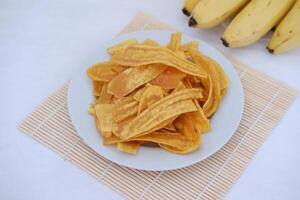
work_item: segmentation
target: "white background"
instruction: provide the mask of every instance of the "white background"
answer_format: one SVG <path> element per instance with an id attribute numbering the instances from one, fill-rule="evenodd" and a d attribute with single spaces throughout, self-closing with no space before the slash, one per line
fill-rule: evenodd
<path id="1" fill-rule="evenodd" d="M 180 12 L 182 0 L 113 0 L 107 1 L 101 0 L 71 1 L 54 0 L 50 1 L 38 0 L 17 1 L 13 0 L 0 0 L 0 7 L 0 175 L 0 200 L 71 199 L 122 199 L 119 195 L 50 150 L 19 131 L 16 127 L 32 109 L 69 79 L 80 63 L 104 41 L 116 35 L 138 11 L 144 11 L 169 24 L 193 36 L 203 39 L 217 47 L 259 70 L 300 90 L 300 49 L 286 54 L 277 56 L 271 55 L 265 50 L 266 38 L 254 45 L 241 49 L 227 49 L 222 46 L 219 40 L 224 28 L 220 27 L 211 30 L 203 31 L 187 28 L 187 19 Z M 243 199 L 300 199 L 300 130 L 299 126 L 300 118 L 300 101 L 299 97 L 263 145 L 238 181 L 227 195 L 226 199 L 238 200 Z"/>

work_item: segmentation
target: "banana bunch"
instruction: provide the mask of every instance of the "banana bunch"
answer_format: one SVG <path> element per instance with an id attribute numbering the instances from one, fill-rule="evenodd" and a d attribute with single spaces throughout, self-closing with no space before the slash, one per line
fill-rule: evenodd
<path id="1" fill-rule="evenodd" d="M 298 46 L 300 46 L 300 0 L 184 0 L 184 6 L 182 10 L 184 14 L 190 17 L 188 22 L 189 26 L 199 28 L 211 28 L 220 24 L 232 16 L 234 17 L 230 24 L 227 27 L 221 39 L 222 43 L 227 47 L 233 48 L 242 47 L 254 43 L 275 27 L 276 28 L 267 46 L 270 53 L 280 53 L 285 52 Z"/>

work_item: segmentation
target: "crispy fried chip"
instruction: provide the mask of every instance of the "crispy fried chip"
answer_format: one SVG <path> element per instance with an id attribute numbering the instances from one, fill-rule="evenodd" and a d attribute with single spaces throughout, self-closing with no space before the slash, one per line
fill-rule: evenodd
<path id="1" fill-rule="evenodd" d="M 226 74 L 221 66 L 213 60 L 211 58 L 210 61 L 211 62 L 215 65 L 215 68 L 219 76 L 219 80 L 220 88 L 221 92 L 223 90 L 226 90 L 229 84 L 229 80 Z"/>
<path id="2" fill-rule="evenodd" d="M 136 154 L 141 143 L 139 142 L 134 141 L 131 141 L 127 142 L 121 142 L 117 143 L 117 149 L 123 152 L 135 155 Z"/>
<path id="3" fill-rule="evenodd" d="M 139 43 L 138 42 L 136 39 L 131 39 L 124 41 L 113 46 L 109 48 L 107 49 L 109 50 L 107 50 L 110 55 L 116 54 L 123 50 L 129 46 L 131 45 L 135 45 Z"/>
<path id="4" fill-rule="evenodd" d="M 100 130 L 101 135 L 104 137 L 109 137 L 112 132 L 114 124 L 112 112 L 114 108 L 114 105 L 112 104 L 98 104 L 96 105 L 95 106 L 95 111 L 97 119 L 98 123 L 99 122 L 98 126 Z"/>
<path id="5" fill-rule="evenodd" d="M 138 110 L 137 113 L 139 114 L 151 105 L 159 100 L 163 98 L 163 92 L 161 88 L 157 86 L 150 85 L 146 87 L 145 88 L 145 89 L 141 95 L 140 99 L 139 100 Z"/>
<path id="6" fill-rule="evenodd" d="M 186 74 L 174 68 L 170 67 L 164 71 L 160 74 L 154 79 L 150 82 L 151 84 L 159 86 L 163 88 L 164 89 L 173 89 L 177 87 L 179 83 L 186 75 Z"/>
<path id="7" fill-rule="evenodd" d="M 145 39 L 147 40 L 144 40 L 143 44 L 145 45 L 152 46 L 160 46 L 156 41 L 149 39 Z"/>
<path id="8" fill-rule="evenodd" d="M 191 117 L 188 113 L 186 113 L 181 115 L 174 121 L 174 125 L 176 129 L 183 133 L 185 137 L 189 140 L 195 140 L 195 131 L 192 118 Z"/>
<path id="9" fill-rule="evenodd" d="M 138 89 L 133 98 L 137 101 L 140 101 L 141 96 L 146 88 L 147 88 L 147 84 L 146 86 L 139 89 Z"/>
<path id="10" fill-rule="evenodd" d="M 210 117 L 216 110 L 221 100 L 220 89 L 220 85 L 219 76 L 217 71 L 215 67 L 215 65 L 211 64 L 205 56 L 200 53 L 201 52 L 191 50 L 189 52 L 193 60 L 196 64 L 201 64 L 206 71 L 210 74 L 209 77 L 211 78 L 209 90 L 208 100 L 204 103 L 203 108 L 204 112 L 207 117 Z"/>
<path id="11" fill-rule="evenodd" d="M 167 44 L 167 48 L 173 51 L 175 51 L 179 50 L 179 49 L 181 45 L 181 41 L 182 33 L 178 32 L 177 32 L 173 34 L 172 33 L 170 40 L 171 41 Z"/>
<path id="12" fill-rule="evenodd" d="M 221 90 L 220 95 L 221 95 L 221 99 L 222 97 L 223 99 L 226 94 L 227 90 L 226 89 L 222 89 L 224 90 Z"/>
<path id="13" fill-rule="evenodd" d="M 173 122 L 169 124 L 162 129 L 164 129 L 168 131 L 175 132 L 176 132 L 176 129 Z"/>
<path id="14" fill-rule="evenodd" d="M 170 152 L 178 154 L 185 154 L 190 153 L 196 150 L 200 147 L 201 143 L 200 139 L 198 139 L 194 141 L 190 141 L 187 146 L 187 148 L 183 149 L 178 149 L 180 148 L 173 147 L 169 145 L 163 144 L 159 144 L 160 147 Z M 201 138 L 201 135 L 199 135 L 199 138 Z"/>
<path id="15" fill-rule="evenodd" d="M 109 93 L 115 95 L 113 96 L 119 97 L 126 96 L 140 86 L 145 84 L 153 79 L 158 76 L 161 72 L 165 70 L 166 67 L 162 65 L 158 64 L 154 64 L 152 65 L 140 66 L 138 67 L 130 68 L 121 73 L 108 83 L 108 91 Z"/>
<path id="16" fill-rule="evenodd" d="M 202 134 L 203 133 L 210 131 L 211 129 L 210 125 L 209 120 L 205 115 L 205 114 L 202 108 L 201 108 L 196 100 L 193 100 L 197 108 L 197 110 L 198 111 L 189 113 L 189 115 L 193 118 L 194 124 L 197 129 L 197 130 L 201 130 Z"/>
<path id="17" fill-rule="evenodd" d="M 95 81 L 107 82 L 109 81 L 118 74 L 121 70 L 121 69 L 124 70 L 125 68 L 121 66 L 110 61 L 108 61 L 106 62 L 99 63 L 92 65 L 89 69 L 88 67 L 87 73 L 90 78 Z"/>
<path id="18" fill-rule="evenodd" d="M 131 116 L 135 115 L 138 111 L 138 107 L 139 103 L 135 100 L 134 100 L 132 96 L 128 96 L 130 97 L 124 97 L 115 102 L 115 105 L 113 113 L 113 117 L 115 122 L 119 122 L 125 119 L 126 119 Z"/>
<path id="19" fill-rule="evenodd" d="M 115 136 L 110 136 L 112 137 L 105 138 L 104 143 L 107 144 L 113 144 L 122 142 L 127 141 L 125 142 L 134 141 L 142 141 L 151 142 L 159 144 L 164 144 L 180 149 L 186 149 L 189 141 L 180 133 L 176 132 L 171 132 L 167 131 L 163 132 L 159 131 L 155 131 L 142 136 L 135 137 L 128 140 L 124 140 Z"/>
<path id="20" fill-rule="evenodd" d="M 112 56 L 112 61 L 118 64 L 128 66 L 140 66 L 149 64 L 158 63 L 164 64 L 177 69 L 188 74 L 204 78 L 208 75 L 202 67 L 182 58 L 175 53 L 166 48 L 162 47 L 151 46 L 143 45 L 132 45 L 134 46 L 129 46 L 125 49 L 119 53 Z"/>
<path id="21" fill-rule="evenodd" d="M 97 97 L 99 97 L 101 93 L 103 83 L 99 81 L 93 81 L 93 95 Z"/>
<path id="22" fill-rule="evenodd" d="M 196 41 L 193 41 L 189 42 L 185 44 L 181 45 L 179 49 L 184 52 L 186 52 L 192 50 L 198 50 L 199 48 L 199 43 Z"/>
<path id="23" fill-rule="evenodd" d="M 186 89 L 186 87 L 182 81 L 181 80 L 171 93 L 172 94 L 176 92 L 181 90 Z"/>
<path id="24" fill-rule="evenodd" d="M 113 97 L 111 94 L 107 93 L 107 89 L 108 85 L 107 83 L 103 83 L 101 90 L 101 92 L 100 96 L 96 101 L 96 103 L 107 104 L 108 104 L 112 103 Z"/>
<path id="25" fill-rule="evenodd" d="M 194 103 L 189 99 L 194 98 L 202 98 L 201 91 L 197 89 L 185 89 L 165 97 L 153 104 L 138 116 L 131 121 L 124 129 L 120 134 L 121 138 L 128 139 L 137 135 L 141 134 L 150 130 L 154 131 L 153 129 L 159 124 L 163 121 L 186 112 L 196 111 L 197 109 Z"/>
<path id="26" fill-rule="evenodd" d="M 92 103 L 88 109 L 88 111 L 91 115 L 95 115 L 95 110 L 94 109 L 95 103 Z"/>

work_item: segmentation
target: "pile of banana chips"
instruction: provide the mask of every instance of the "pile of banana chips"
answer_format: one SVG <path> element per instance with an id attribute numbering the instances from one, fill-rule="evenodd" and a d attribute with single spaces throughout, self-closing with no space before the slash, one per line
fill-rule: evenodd
<path id="1" fill-rule="evenodd" d="M 105 145 L 116 145 L 119 150 L 131 154 L 136 154 L 141 145 L 155 146 L 176 154 L 186 154 L 197 150 L 201 145 L 201 137 L 203 133 L 210 131 L 210 119 L 217 109 L 226 92 L 229 81 L 223 70 L 217 62 L 198 51 L 198 42 L 192 41 L 181 45 L 181 33 L 177 32 L 171 35 L 170 41 L 166 46 L 162 46 L 153 40 L 147 39 L 141 43 L 134 39 L 129 39 L 109 48 L 108 52 L 111 56 L 110 60 L 92 65 L 87 71 L 88 76 L 93 82 L 93 94 L 96 98 L 89 108 L 89 112 L 95 117 L 95 123 Z"/>

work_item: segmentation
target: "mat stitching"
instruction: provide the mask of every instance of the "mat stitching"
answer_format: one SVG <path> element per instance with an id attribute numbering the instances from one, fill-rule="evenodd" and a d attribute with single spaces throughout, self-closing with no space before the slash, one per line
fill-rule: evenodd
<path id="1" fill-rule="evenodd" d="M 211 180 L 199 194 L 196 198 L 198 200 L 207 190 L 211 185 L 216 180 L 219 175 L 223 170 L 226 165 L 231 159 L 234 155 L 237 150 L 243 143 L 245 139 L 248 135 L 252 129 L 252 128 L 256 126 L 256 125 L 267 110 L 272 104 L 279 94 L 280 92 L 281 87 L 279 87 L 275 94 L 273 96 L 262 111 L 261 113 L 251 126 L 247 131 L 245 135 L 242 137 L 240 141 L 232 152 L 229 156 L 225 161 L 224 163 L 220 168 L 216 174 Z"/>
<path id="2" fill-rule="evenodd" d="M 150 189 L 157 181 L 159 178 L 163 173 L 163 171 L 160 171 L 159 173 L 151 182 L 143 191 L 139 197 L 138 196 L 137 200 L 141 200 L 144 196 Z"/>
<path id="3" fill-rule="evenodd" d="M 65 106 L 66 106 L 66 102 L 65 102 L 62 104 L 50 114 L 39 124 L 38 125 L 33 131 L 32 136 L 34 137 L 39 129 L 49 120 L 50 120 L 53 115 L 54 115 L 59 111 Z"/>

